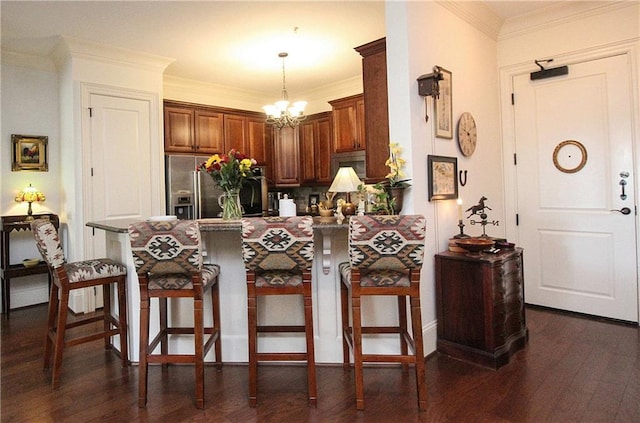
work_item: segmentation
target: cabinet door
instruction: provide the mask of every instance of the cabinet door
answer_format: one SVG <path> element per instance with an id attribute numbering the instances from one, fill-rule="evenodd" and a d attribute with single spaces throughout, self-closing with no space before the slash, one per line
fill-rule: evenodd
<path id="1" fill-rule="evenodd" d="M 274 179 L 276 186 L 300 186 L 299 156 L 298 128 L 285 127 L 279 130 L 274 130 Z"/>
<path id="2" fill-rule="evenodd" d="M 268 165 L 270 154 L 268 141 L 270 140 L 267 129 L 267 125 L 264 118 L 259 118 L 249 117 L 247 120 L 247 135 L 248 135 L 246 144 L 248 146 L 246 154 L 255 159 L 258 165 L 263 166 Z"/>
<path id="3" fill-rule="evenodd" d="M 164 111 L 165 150 L 165 152 L 180 153 L 192 153 L 194 150 L 194 142 L 195 138 L 194 129 L 194 110 L 190 108 L 185 108 L 170 106 L 165 106 Z"/>
<path id="4" fill-rule="evenodd" d="M 224 128 L 225 152 L 227 152 L 233 148 L 242 153 L 248 155 L 247 136 L 247 119 L 244 115 L 224 114 Z"/>
<path id="5" fill-rule="evenodd" d="M 356 129 L 356 110 L 353 103 L 349 104 L 342 104 L 334 106 L 332 113 L 334 130 L 334 150 L 336 153 L 353 151 L 356 147 L 357 130 Z"/>
<path id="6" fill-rule="evenodd" d="M 224 152 L 223 121 L 223 114 L 221 113 L 202 110 L 195 110 L 195 149 L 198 154 L 212 154 Z"/>
<path id="7" fill-rule="evenodd" d="M 303 184 L 316 182 L 316 174 L 315 141 L 315 135 L 317 126 L 317 122 L 313 121 L 309 121 L 299 125 L 300 149 L 300 177 L 302 185 Z"/>
<path id="8" fill-rule="evenodd" d="M 332 129 L 330 117 L 325 117 L 317 121 L 316 129 L 314 139 L 315 174 L 316 182 L 321 183 L 326 183 L 330 184 L 332 182 L 331 165 L 331 161 Z"/>

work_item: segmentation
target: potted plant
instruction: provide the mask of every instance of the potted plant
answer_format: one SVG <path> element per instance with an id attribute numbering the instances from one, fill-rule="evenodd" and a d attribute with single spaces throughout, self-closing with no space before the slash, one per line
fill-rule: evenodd
<path id="1" fill-rule="evenodd" d="M 403 204 L 404 190 L 411 185 L 407 182 L 411 179 L 406 179 L 403 170 L 406 161 L 399 156 L 403 149 L 396 143 L 389 143 L 390 155 L 385 164 L 390 170 L 382 183 L 378 184 L 386 193 L 386 198 L 382 198 L 378 193 L 379 200 L 386 200 L 387 206 L 391 214 L 397 214 L 401 211 Z"/>

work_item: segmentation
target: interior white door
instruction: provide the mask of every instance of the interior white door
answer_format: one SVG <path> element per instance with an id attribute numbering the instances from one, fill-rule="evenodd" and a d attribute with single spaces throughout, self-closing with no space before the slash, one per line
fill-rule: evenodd
<path id="1" fill-rule="evenodd" d="M 90 95 L 91 119 L 91 175 L 90 194 L 92 207 L 88 214 L 89 220 L 96 221 L 126 218 L 147 218 L 152 211 L 151 202 L 150 130 L 150 106 L 148 101 L 94 93 Z M 104 231 L 95 231 L 91 254 L 95 257 L 105 257 L 105 246 Z"/>
<path id="2" fill-rule="evenodd" d="M 571 65 L 567 76 L 531 81 L 528 74 L 514 76 L 513 81 L 515 100 L 515 133 L 518 229 L 519 244 L 525 249 L 525 299 L 527 303 L 634 322 L 638 322 L 638 284 L 636 260 L 636 228 L 632 144 L 632 99 L 630 69 L 627 55 L 619 55 Z M 614 210 L 621 210 L 627 206 L 632 213 L 626 215 Z"/>

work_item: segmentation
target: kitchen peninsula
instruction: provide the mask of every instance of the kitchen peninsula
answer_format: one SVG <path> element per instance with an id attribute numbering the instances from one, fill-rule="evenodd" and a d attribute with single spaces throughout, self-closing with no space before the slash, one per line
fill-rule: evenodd
<path id="1" fill-rule="evenodd" d="M 205 262 L 216 263 L 221 267 L 220 277 L 221 313 L 223 362 L 244 363 L 248 361 L 247 342 L 247 301 L 245 273 L 241 250 L 241 225 L 239 221 L 225 221 L 221 219 L 200 219 L 200 226 L 206 251 Z M 316 338 L 316 363 L 342 363 L 342 352 L 340 309 L 340 283 L 337 273 L 337 264 L 348 260 L 347 243 L 347 223 L 337 224 L 334 219 L 314 218 L 315 257 L 312 271 L 313 281 L 314 334 Z M 127 299 L 129 322 L 129 340 L 130 360 L 137 363 L 139 351 L 139 288 L 129 242 L 128 227 L 133 219 L 87 222 L 87 226 L 105 231 L 107 256 L 125 264 L 127 268 Z M 303 321 L 302 298 L 289 298 L 283 297 L 261 298 L 259 305 L 259 319 L 266 324 L 276 324 L 284 319 L 290 320 Z M 169 305 L 169 317 L 176 324 L 191 324 L 192 312 L 189 304 L 174 300 Z M 273 343 L 273 347 L 304 351 L 305 346 L 303 334 L 286 334 L 288 345 L 284 346 L 282 337 Z M 192 350 L 193 341 L 189 336 L 175 341 L 171 346 L 175 352 Z M 388 344 L 377 346 L 382 351 L 395 351 L 397 342 L 390 339 Z M 152 312 L 151 332 L 157 331 L 158 326 L 157 315 Z M 272 346 L 269 339 L 262 339 L 265 350 Z M 377 307 L 364 308 L 366 318 Z M 211 307 L 210 298 L 205 298 L 205 309 Z M 390 319 L 389 324 L 393 324 L 393 312 L 390 317 L 384 316 L 384 320 Z M 392 298 L 382 298 L 375 301 L 396 301 Z M 212 352 L 204 360 L 213 361 Z M 157 303 L 152 303 L 152 307 L 157 307 Z M 375 319 L 380 322 L 380 315 Z"/>

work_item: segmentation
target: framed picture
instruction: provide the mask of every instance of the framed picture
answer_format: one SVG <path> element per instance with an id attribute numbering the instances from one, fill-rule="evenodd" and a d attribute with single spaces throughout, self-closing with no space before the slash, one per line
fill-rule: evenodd
<path id="1" fill-rule="evenodd" d="M 451 157 L 428 155 L 428 189 L 429 201 L 436 200 L 456 199 L 458 195 L 457 164 L 457 158 Z"/>
<path id="2" fill-rule="evenodd" d="M 320 200 L 319 194 L 310 194 L 309 197 L 309 204 L 308 202 L 309 207 L 315 206 L 319 206 Z"/>
<path id="3" fill-rule="evenodd" d="M 48 163 L 47 159 L 48 151 L 48 136 L 32 136 L 11 134 L 12 144 L 12 171 L 30 170 L 41 171 L 48 171 Z"/>
<path id="4" fill-rule="evenodd" d="M 440 68 L 443 76 L 443 79 L 439 81 L 439 96 L 435 99 L 434 104 L 435 108 L 434 112 L 435 116 L 435 137 L 451 139 L 453 138 L 453 127 L 452 104 L 452 75 L 450 71 Z"/>

